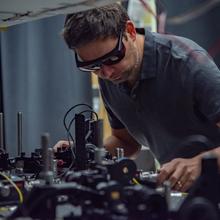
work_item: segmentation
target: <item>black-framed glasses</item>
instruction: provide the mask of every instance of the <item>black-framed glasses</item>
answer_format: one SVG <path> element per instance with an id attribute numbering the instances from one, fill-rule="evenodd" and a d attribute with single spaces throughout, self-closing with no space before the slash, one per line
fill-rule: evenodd
<path id="1" fill-rule="evenodd" d="M 124 45 L 122 40 L 123 38 L 123 32 L 121 32 L 119 36 L 118 41 L 115 48 L 111 51 L 104 55 L 94 60 L 88 61 L 82 61 L 80 57 L 78 56 L 76 52 L 75 51 L 75 56 L 76 64 L 79 69 L 83 71 L 87 71 L 91 72 L 92 71 L 98 70 L 100 69 L 102 65 L 111 65 L 119 63 L 124 57 L 125 55 L 126 49 Z"/>

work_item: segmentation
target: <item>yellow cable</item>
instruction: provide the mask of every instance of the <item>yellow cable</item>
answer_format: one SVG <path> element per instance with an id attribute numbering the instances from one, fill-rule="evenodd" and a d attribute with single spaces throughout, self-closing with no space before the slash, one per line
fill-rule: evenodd
<path id="1" fill-rule="evenodd" d="M 140 185 L 140 184 L 134 177 L 132 180 L 135 184 Z"/>
<path id="2" fill-rule="evenodd" d="M 15 188 L 17 192 L 19 197 L 20 203 L 23 203 L 23 195 L 21 191 L 13 181 L 6 175 L 0 172 L 0 175 L 6 179 L 7 180 L 8 180 L 11 185 Z"/>
<path id="3" fill-rule="evenodd" d="M 0 32 L 4 32 L 8 30 L 8 27 L 6 26 L 2 26 L 0 23 Z"/>

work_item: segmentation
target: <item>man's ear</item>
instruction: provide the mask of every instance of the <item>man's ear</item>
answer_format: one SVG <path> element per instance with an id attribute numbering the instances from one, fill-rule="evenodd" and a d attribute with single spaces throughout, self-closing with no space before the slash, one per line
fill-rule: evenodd
<path id="1" fill-rule="evenodd" d="M 129 19 L 126 23 L 126 31 L 128 35 L 133 41 L 136 40 L 136 29 L 134 23 L 130 20 Z"/>

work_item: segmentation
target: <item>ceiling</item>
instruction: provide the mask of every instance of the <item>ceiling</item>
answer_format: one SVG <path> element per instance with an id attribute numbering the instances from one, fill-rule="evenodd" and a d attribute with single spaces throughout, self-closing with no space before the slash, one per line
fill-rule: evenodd
<path id="1" fill-rule="evenodd" d="M 42 18 L 53 16 L 60 14 L 65 14 L 89 9 L 93 7 L 96 7 L 111 3 L 118 1 L 119 0 L 0 0 L 0 28 L 4 28 L 9 26 L 26 22 Z"/>

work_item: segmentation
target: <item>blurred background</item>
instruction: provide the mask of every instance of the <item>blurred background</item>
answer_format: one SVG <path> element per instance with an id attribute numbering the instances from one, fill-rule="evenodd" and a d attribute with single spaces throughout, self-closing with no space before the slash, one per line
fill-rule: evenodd
<path id="1" fill-rule="evenodd" d="M 66 111 L 72 106 L 81 103 L 85 103 L 91 105 L 105 121 L 104 126 L 104 136 L 108 136 L 109 130 L 106 115 L 99 97 L 97 79 L 89 74 L 77 70 L 72 52 L 68 49 L 63 40 L 61 34 L 66 13 L 73 12 L 73 5 L 75 10 L 83 10 L 114 1 L 91 1 L 94 3 L 88 4 L 89 1 L 45 1 L 34 1 L 34 6 L 29 4 L 31 1 L 0 0 L 0 112 L 4 112 L 4 128 L 2 145 L 6 147 L 9 154 L 13 156 L 17 154 L 17 116 L 18 112 L 22 112 L 22 141 L 23 151 L 29 153 L 35 148 L 40 146 L 40 135 L 45 132 L 50 132 L 50 145 L 53 146 L 59 139 L 66 139 L 66 133 L 63 124 L 63 118 Z M 132 20 L 140 27 L 146 27 L 152 31 L 183 36 L 192 39 L 206 49 L 213 58 L 218 66 L 220 66 L 220 26 L 218 22 L 220 19 L 220 0 L 188 0 L 184 1 L 168 0 L 128 0 L 121 2 L 128 12 Z"/>

